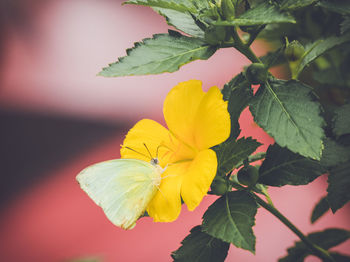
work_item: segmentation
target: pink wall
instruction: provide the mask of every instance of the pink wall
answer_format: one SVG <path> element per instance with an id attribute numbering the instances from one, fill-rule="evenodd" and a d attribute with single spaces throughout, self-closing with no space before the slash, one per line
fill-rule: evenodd
<path id="1" fill-rule="evenodd" d="M 133 42 L 160 32 L 166 32 L 167 27 L 163 19 L 147 8 L 132 6 L 121 6 L 119 1 L 98 0 L 44 1 L 33 10 L 31 34 L 24 34 L 9 28 L 0 81 L 0 107 L 26 111 L 43 112 L 50 115 L 63 115 L 96 119 L 117 123 L 126 120 L 133 122 L 146 117 L 162 121 L 162 103 L 168 91 L 178 82 L 193 79 L 201 79 L 206 89 L 213 85 L 221 86 L 249 62 L 234 50 L 221 50 L 208 61 L 200 61 L 184 66 L 178 73 L 153 76 L 127 77 L 110 79 L 95 76 L 100 69 L 125 54 L 125 49 L 132 46 Z M 207 197 L 196 211 L 190 212 L 184 208 L 177 222 L 164 224 L 154 223 L 148 218 L 141 219 L 134 230 L 125 231 L 115 227 L 105 218 L 101 210 L 91 202 L 75 181 L 75 175 L 83 168 L 95 162 L 119 157 L 119 146 L 125 134 L 117 133 L 113 139 L 73 159 L 65 166 L 52 170 L 53 178 L 42 181 L 12 202 L 10 207 L 0 213 L 0 254 L 3 261 L 24 261 L 33 262 L 56 261 L 88 255 L 99 256 L 107 261 L 171 261 L 170 252 L 178 248 L 180 242 L 192 227 L 200 223 L 202 214 L 215 197 Z M 281 189 L 269 189 L 277 207 L 300 228 L 306 233 L 328 227 L 349 227 L 349 208 L 339 211 L 336 215 L 328 214 L 313 226 L 308 223 L 312 207 L 326 191 L 326 182 L 323 176 L 310 185 L 299 187 L 285 187 Z M 260 209 L 254 229 L 257 236 L 256 256 L 231 246 L 227 261 L 248 261 L 271 262 L 285 254 L 285 248 L 290 246 L 298 238 L 267 212 Z M 257 137 L 266 144 L 260 150 L 265 149 L 272 140 L 253 124 L 249 112 L 245 111 L 241 120 L 244 135 Z M 339 247 L 349 255 L 349 242 Z M 313 257 L 307 261 L 319 261 Z"/>

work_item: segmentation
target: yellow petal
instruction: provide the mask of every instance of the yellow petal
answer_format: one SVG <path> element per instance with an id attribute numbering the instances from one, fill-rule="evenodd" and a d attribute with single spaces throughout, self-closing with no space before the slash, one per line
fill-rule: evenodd
<path id="1" fill-rule="evenodd" d="M 181 188 L 181 195 L 189 210 L 194 210 L 198 206 L 202 199 L 207 193 L 212 182 L 216 174 L 217 168 L 217 160 L 216 153 L 212 150 L 208 149 L 200 152 L 192 162 L 184 176 Z"/>
<path id="2" fill-rule="evenodd" d="M 184 162 L 182 163 L 176 164 L 168 166 L 166 170 L 162 175 L 162 179 L 161 184 L 159 190 L 148 206 L 147 209 L 148 214 L 153 218 L 155 222 L 170 222 L 175 220 L 179 216 L 181 209 L 181 202 L 180 193 L 182 181 L 185 173 L 189 166 L 190 162 Z"/>
<path id="3" fill-rule="evenodd" d="M 171 155 L 168 148 L 167 148 L 170 143 L 170 132 L 164 127 L 158 123 L 152 120 L 148 119 L 143 119 L 136 123 L 133 128 L 131 128 L 125 138 L 120 152 L 121 154 L 121 158 L 131 158 L 140 159 L 146 161 L 150 161 L 153 156 L 153 158 L 157 157 L 157 149 L 158 151 L 158 158 L 160 162 L 161 166 L 165 166 L 169 162 L 168 158 L 172 156 Z M 149 154 L 145 146 L 146 145 L 150 152 Z"/>
<path id="4" fill-rule="evenodd" d="M 223 97 L 220 91 L 217 87 L 212 87 L 205 95 L 201 101 L 194 121 L 195 125 L 194 135 L 196 147 L 200 150 L 206 149 L 219 144 L 224 141 L 229 137 L 230 133 L 231 125 L 230 116 L 227 110 L 227 102 L 224 101 L 222 97 Z"/>
<path id="5" fill-rule="evenodd" d="M 199 105 L 205 93 L 204 93 L 202 89 L 202 85 L 201 81 L 197 80 L 192 80 L 180 83 L 171 90 L 168 94 L 164 102 L 163 111 L 164 117 L 168 127 L 171 132 L 175 134 L 179 139 L 192 146 L 194 146 L 194 136 L 193 138 L 194 121 L 197 111 Z"/>

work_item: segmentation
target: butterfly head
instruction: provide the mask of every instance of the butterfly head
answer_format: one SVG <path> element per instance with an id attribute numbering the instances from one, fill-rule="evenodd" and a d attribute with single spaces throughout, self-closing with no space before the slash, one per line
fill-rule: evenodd
<path id="1" fill-rule="evenodd" d="M 159 165 L 159 162 L 158 158 L 152 158 L 150 162 L 151 164 L 155 166 Z"/>

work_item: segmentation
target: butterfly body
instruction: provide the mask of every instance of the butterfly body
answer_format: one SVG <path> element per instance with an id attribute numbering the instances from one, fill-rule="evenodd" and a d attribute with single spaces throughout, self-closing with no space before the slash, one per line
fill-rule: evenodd
<path id="1" fill-rule="evenodd" d="M 82 188 L 96 204 L 101 207 L 109 220 L 114 224 L 125 229 L 133 229 L 138 218 L 143 214 L 146 209 L 148 204 L 157 192 L 161 181 L 161 175 L 163 170 L 158 164 L 157 159 L 153 159 L 150 163 L 142 160 L 134 159 L 116 159 L 98 163 L 88 167 L 79 173 L 76 178 Z"/>

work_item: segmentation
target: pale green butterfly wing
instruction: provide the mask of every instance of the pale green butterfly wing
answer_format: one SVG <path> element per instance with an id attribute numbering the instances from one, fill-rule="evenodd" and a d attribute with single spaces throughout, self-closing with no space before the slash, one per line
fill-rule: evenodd
<path id="1" fill-rule="evenodd" d="M 112 223 L 125 229 L 130 229 L 134 227 L 137 220 L 144 212 L 148 204 L 152 199 L 157 191 L 161 178 L 161 167 L 141 160 L 133 159 L 117 159 L 98 163 L 88 167 L 79 173 L 76 178 L 82 188 L 96 204 L 100 206 L 108 218 Z"/>

